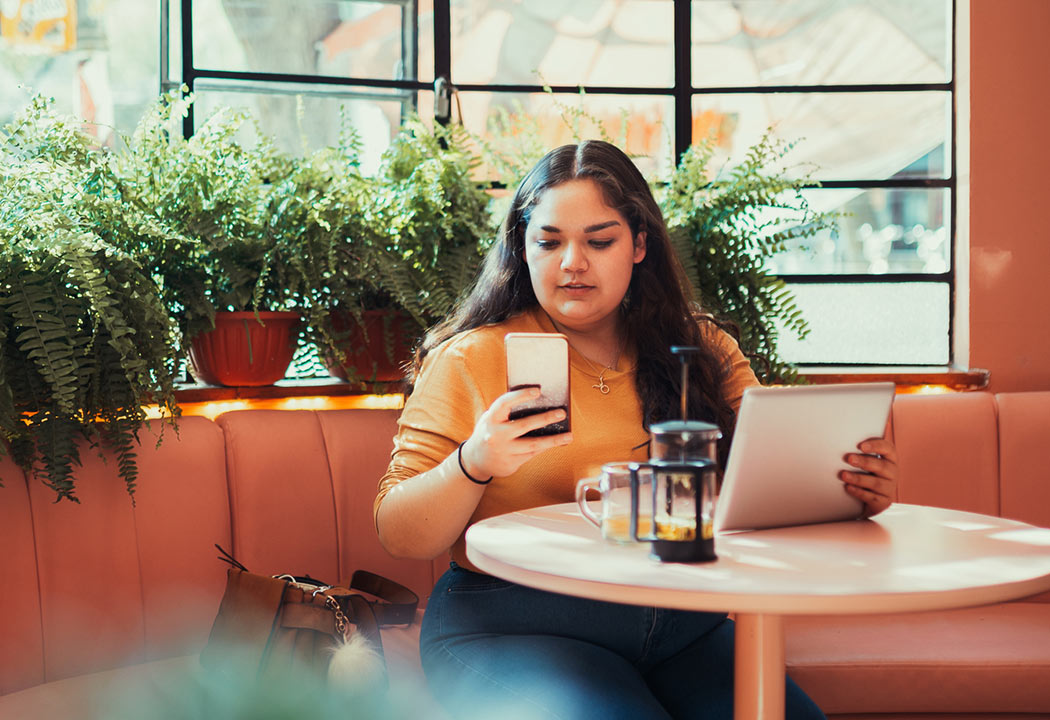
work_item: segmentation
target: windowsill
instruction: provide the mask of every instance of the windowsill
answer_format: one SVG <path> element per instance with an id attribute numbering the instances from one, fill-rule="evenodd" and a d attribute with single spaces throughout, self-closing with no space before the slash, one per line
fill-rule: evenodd
<path id="1" fill-rule="evenodd" d="M 366 390 L 333 377 L 296 380 L 288 379 L 279 381 L 273 385 L 254 387 L 226 387 L 212 386 L 200 383 L 190 383 L 180 384 L 176 390 L 176 397 L 179 403 L 190 403 L 224 401 L 243 399 L 278 399 L 302 397 L 348 397 L 381 394 L 380 395 L 400 393 L 400 383 L 376 383 Z"/>
<path id="2" fill-rule="evenodd" d="M 205 415 L 211 417 L 232 410 L 251 409 L 398 409 L 404 405 L 399 383 L 377 384 L 368 390 L 352 386 L 335 378 L 315 378 L 306 380 L 282 380 L 274 385 L 259 387 L 217 387 L 200 384 L 183 384 L 176 391 L 176 398 L 185 415 Z M 971 391 L 987 389 L 989 382 L 989 371 L 980 369 L 962 370 L 943 367 L 802 367 L 799 372 L 803 378 L 813 384 L 890 381 L 897 383 L 897 393 L 926 393 Z"/>
<path id="3" fill-rule="evenodd" d="M 220 387 L 189 383 L 179 386 L 175 393 L 182 415 L 214 418 L 225 412 L 251 409 L 302 410 L 385 409 L 400 409 L 404 402 L 399 383 L 379 383 L 369 389 L 363 389 L 331 377 L 302 380 L 283 380 L 273 385 L 257 387 Z M 148 410 L 150 415 L 156 417 L 160 411 L 155 407 Z"/>
<path id="4" fill-rule="evenodd" d="M 925 393 L 974 391 L 988 389 L 990 372 L 983 369 L 960 370 L 949 367 L 886 367 L 882 366 L 864 367 L 814 367 L 800 366 L 799 371 L 801 376 L 812 384 L 835 384 L 853 382 L 870 382 L 891 381 L 897 384 L 897 393 Z"/>

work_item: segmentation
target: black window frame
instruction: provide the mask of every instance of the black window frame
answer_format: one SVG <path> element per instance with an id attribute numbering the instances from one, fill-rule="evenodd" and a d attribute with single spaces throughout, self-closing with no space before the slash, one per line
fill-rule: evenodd
<path id="1" fill-rule="evenodd" d="M 201 81 L 216 80 L 254 84 L 253 92 L 266 83 L 299 85 L 308 93 L 311 87 L 345 88 L 345 92 L 319 91 L 323 95 L 403 100 L 405 107 L 417 107 L 420 91 L 437 91 L 442 81 L 462 92 L 579 94 L 581 90 L 590 95 L 640 95 L 672 97 L 675 123 L 674 145 L 675 157 L 679 159 L 692 143 L 692 102 L 698 94 L 755 94 L 904 92 L 946 91 L 951 99 L 950 140 L 947 177 L 869 180 L 833 179 L 805 186 L 809 188 L 886 189 L 946 189 L 949 194 L 948 270 L 941 273 L 903 273 L 779 274 L 787 284 L 862 284 L 931 283 L 948 285 L 948 367 L 955 366 L 956 254 L 958 203 L 957 178 L 957 0 L 950 0 L 950 77 L 946 83 L 912 83 L 709 87 L 693 85 L 691 59 L 691 0 L 673 0 L 673 85 L 668 87 L 514 84 L 456 84 L 452 72 L 451 0 L 433 0 L 434 83 L 411 79 L 388 79 L 219 70 L 194 66 L 192 27 L 192 0 L 178 0 L 181 10 L 179 34 L 182 78 L 174 82 L 169 76 L 169 0 L 161 0 L 161 92 L 184 85 L 192 92 Z M 412 57 L 404 66 L 411 78 L 418 78 L 418 0 L 379 0 L 402 6 L 404 35 L 403 52 Z M 903 367 L 902 363 L 838 362 L 801 362 L 802 368 L 851 367 Z M 184 122 L 183 131 L 188 138 L 194 130 L 192 107 Z M 912 363 L 906 367 L 943 368 L 943 363 Z M 434 114 L 438 122 L 449 122 L 449 116 Z"/>

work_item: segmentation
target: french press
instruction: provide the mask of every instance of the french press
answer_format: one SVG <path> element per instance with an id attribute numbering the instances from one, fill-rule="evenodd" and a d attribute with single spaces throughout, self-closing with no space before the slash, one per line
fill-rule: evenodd
<path id="1" fill-rule="evenodd" d="M 713 526 L 715 497 L 717 484 L 717 441 L 722 437 L 718 426 L 705 422 L 688 420 L 688 358 L 699 350 L 695 347 L 672 346 L 671 352 L 679 357 L 681 364 L 681 420 L 653 424 L 650 430 L 650 458 L 649 463 L 631 463 L 631 502 L 630 531 L 635 540 L 651 542 L 652 554 L 662 562 L 703 562 L 716 560 Z M 643 468 L 651 468 L 652 480 L 646 486 L 646 497 L 641 497 L 639 471 Z M 649 509 L 653 520 L 648 534 L 639 534 L 638 517 L 649 515 Z"/>

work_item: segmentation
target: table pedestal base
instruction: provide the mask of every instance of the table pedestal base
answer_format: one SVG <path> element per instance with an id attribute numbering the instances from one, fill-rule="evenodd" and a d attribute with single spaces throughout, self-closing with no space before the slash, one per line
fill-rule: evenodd
<path id="1" fill-rule="evenodd" d="M 735 620 L 735 675 L 734 720 L 783 720 L 785 696 L 785 657 L 782 618 L 778 615 L 737 613 Z"/>

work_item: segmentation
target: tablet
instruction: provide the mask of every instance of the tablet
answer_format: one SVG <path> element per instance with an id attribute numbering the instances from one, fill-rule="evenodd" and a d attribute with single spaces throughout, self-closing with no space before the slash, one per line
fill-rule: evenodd
<path id="1" fill-rule="evenodd" d="M 715 531 L 746 530 L 836 521 L 860 517 L 864 504 L 846 493 L 837 473 L 842 469 L 854 469 L 843 460 L 845 453 L 856 452 L 859 441 L 884 435 L 895 390 L 893 382 L 811 386 L 749 387 L 744 392 L 715 514 Z"/>

